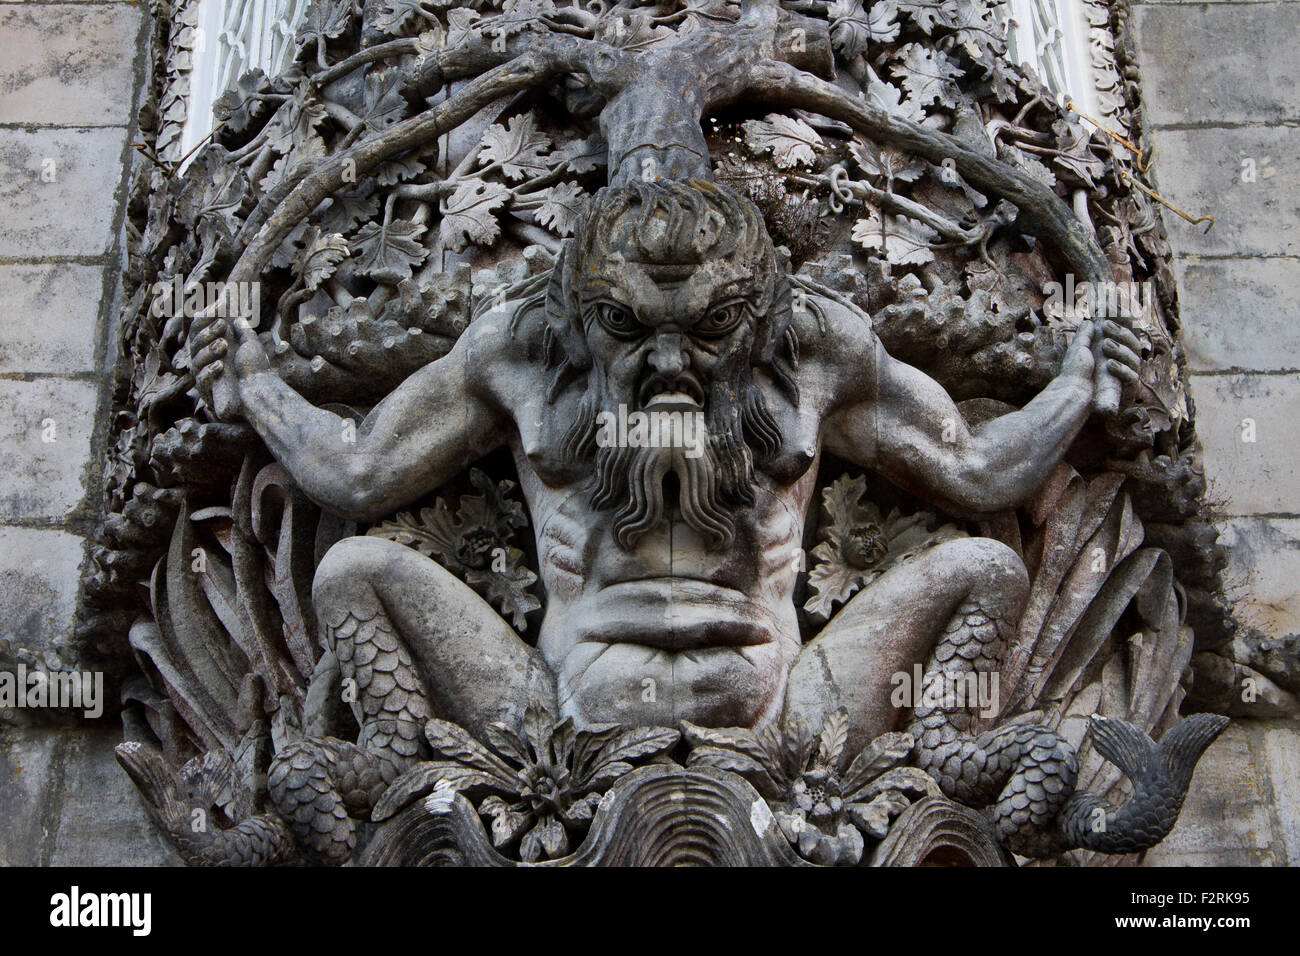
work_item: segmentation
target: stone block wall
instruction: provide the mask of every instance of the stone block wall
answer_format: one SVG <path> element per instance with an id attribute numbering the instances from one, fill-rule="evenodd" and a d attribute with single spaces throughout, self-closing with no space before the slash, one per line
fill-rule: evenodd
<path id="1" fill-rule="evenodd" d="M 1163 215 L 1173 249 L 1187 368 L 1208 487 L 1208 502 L 1228 557 L 1224 590 L 1238 624 L 1232 653 L 1282 685 L 1254 702 L 1233 700 L 1234 723 L 1203 759 L 1178 827 L 1146 860 L 1155 864 L 1299 864 L 1300 724 L 1292 720 L 1250 718 L 1294 704 L 1295 685 L 1287 685 L 1287 658 L 1294 676 L 1300 618 L 1300 236 L 1300 64 L 1291 47 L 1300 30 L 1300 2 L 1185 2 L 1162 0 L 1132 4 L 1128 17 L 1141 78 L 1144 126 L 1151 149 L 1151 175 L 1162 195 L 1191 215 L 1216 218 L 1208 233 L 1165 209 Z"/>
<path id="2" fill-rule="evenodd" d="M 0 604 L 0 639 L 42 658 L 58 655 L 71 636 L 86 537 L 94 528 L 98 506 L 111 337 L 122 263 L 123 206 L 135 116 L 145 79 L 144 42 L 148 11 L 136 2 L 0 3 L 0 303 Z M 159 863 L 172 859 L 153 834 L 133 789 L 113 760 L 112 748 L 120 739 L 120 725 L 111 713 L 99 721 L 50 725 L 32 722 L 25 713 L 0 716 L 0 864 L 90 864 Z"/>
<path id="3" fill-rule="evenodd" d="M 1293 2 L 1135 3 L 1131 16 L 1142 82 L 1146 129 L 1153 149 L 1151 168 L 1163 194 L 1190 214 L 1216 217 L 1208 233 L 1164 212 L 1174 250 L 1185 349 L 1212 505 L 1229 552 L 1228 595 L 1242 624 L 1279 637 L 1300 631 L 1300 443 L 1296 439 L 1296 415 L 1300 408 L 1300 163 L 1300 60 L 1290 48 L 1300 31 L 1300 4 Z"/>

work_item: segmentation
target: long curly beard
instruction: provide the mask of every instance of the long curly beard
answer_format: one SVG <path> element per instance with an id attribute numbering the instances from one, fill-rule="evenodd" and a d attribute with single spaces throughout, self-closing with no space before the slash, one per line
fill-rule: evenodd
<path id="1" fill-rule="evenodd" d="M 745 368 L 738 383 L 716 382 L 705 403 L 701 454 L 679 443 L 660 447 L 603 445 L 597 441 L 602 412 L 618 415 L 619 399 L 610 394 L 604 374 L 594 368 L 577 416 L 565 436 L 562 452 L 570 462 L 585 464 L 594 461 L 595 484 L 590 501 L 597 510 L 614 509 L 613 537 L 627 551 L 668 517 L 678 516 L 702 536 L 710 550 L 728 548 L 734 540 L 736 512 L 754 505 L 755 462 L 762 464 L 776 455 L 780 445 L 780 433 L 761 392 Z M 666 479 L 670 474 L 676 477 L 676 501 L 667 500 Z"/>

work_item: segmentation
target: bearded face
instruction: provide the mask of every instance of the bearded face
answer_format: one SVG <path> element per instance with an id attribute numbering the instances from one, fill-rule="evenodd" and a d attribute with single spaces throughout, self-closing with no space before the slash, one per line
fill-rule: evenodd
<path id="1" fill-rule="evenodd" d="M 727 191 L 710 183 L 666 183 L 607 190 L 597 197 L 553 285 L 550 317 L 568 323 L 555 333 L 566 359 L 587 367 L 587 391 L 565 439 L 564 454 L 572 460 L 595 464 L 594 508 L 613 510 L 615 540 L 627 550 L 668 516 L 678 515 L 713 548 L 725 548 L 732 542 L 735 510 L 754 505 L 754 472 L 778 451 L 780 435 L 753 374 L 755 364 L 767 364 L 780 384 L 793 342 L 788 327 L 789 289 L 778 276 L 772 246 L 756 208 Z M 568 315 L 555 316 L 557 299 Z"/>

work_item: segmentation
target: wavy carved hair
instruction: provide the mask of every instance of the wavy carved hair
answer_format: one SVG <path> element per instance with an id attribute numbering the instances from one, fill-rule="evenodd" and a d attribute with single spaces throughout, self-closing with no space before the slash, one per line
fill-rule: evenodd
<path id="1" fill-rule="evenodd" d="M 642 182 L 623 187 L 607 187 L 597 193 L 579 223 L 574 237 L 566 242 L 556 262 L 546 294 L 545 361 L 551 374 L 547 399 L 552 400 L 565 386 L 591 369 L 591 361 L 583 331 L 578 286 L 578 266 L 593 254 L 606 256 L 612 251 L 654 265 L 701 265 L 711 260 L 742 256 L 752 263 L 756 275 L 769 277 L 754 308 L 757 319 L 751 361 L 754 367 L 767 369 L 795 406 L 799 403 L 795 372 L 798 366 L 799 342 L 792 323 L 792 296 L 788 278 L 779 272 L 772 242 L 758 207 L 726 186 L 703 180 Z"/>

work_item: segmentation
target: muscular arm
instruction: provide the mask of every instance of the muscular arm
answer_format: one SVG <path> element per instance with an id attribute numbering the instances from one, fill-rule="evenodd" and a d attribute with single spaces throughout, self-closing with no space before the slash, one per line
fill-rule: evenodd
<path id="1" fill-rule="evenodd" d="M 234 380 L 239 409 L 305 493 L 324 507 L 355 520 L 368 520 L 398 508 L 441 484 L 501 440 L 503 417 L 474 394 L 466 365 L 476 337 L 468 330 L 447 355 L 411 375 L 386 397 L 352 433 L 350 421 L 308 402 L 267 366 L 261 344 L 246 331 L 236 352 Z M 226 351 L 218 344 L 216 354 Z"/>
<path id="2" fill-rule="evenodd" d="M 889 356 L 874 336 L 867 336 L 873 355 L 857 357 L 860 364 L 874 366 L 874 382 L 860 383 L 866 387 L 828 418 L 824 434 L 827 449 L 848 460 L 879 471 L 900 486 L 958 513 L 989 513 L 1017 506 L 1037 489 L 1060 460 L 1090 413 L 1094 390 L 1094 364 L 1090 348 L 1092 327 L 1086 324 L 1072 342 L 1059 375 L 1023 408 L 969 430 L 948 392 L 924 373 Z M 1106 352 L 1112 356 L 1127 351 L 1108 339 Z"/>

